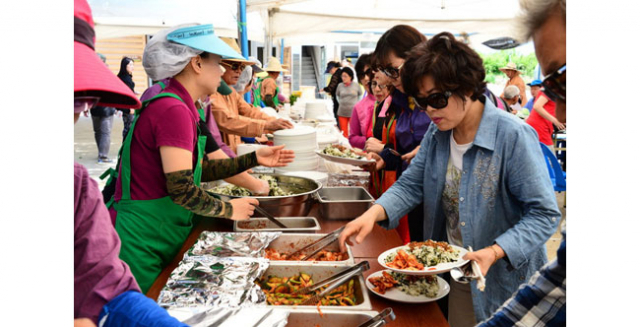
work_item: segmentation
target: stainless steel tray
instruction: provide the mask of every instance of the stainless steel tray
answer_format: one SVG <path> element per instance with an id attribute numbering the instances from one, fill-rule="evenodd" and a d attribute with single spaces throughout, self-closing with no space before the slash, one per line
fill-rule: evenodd
<path id="1" fill-rule="evenodd" d="M 323 237 L 328 234 L 293 233 L 291 234 L 283 234 L 269 244 L 268 249 L 273 249 L 279 252 L 293 252 Z M 270 265 L 302 265 L 307 266 L 311 264 L 341 266 L 350 266 L 355 264 L 354 256 L 348 244 L 346 246 L 349 257 L 347 260 L 339 261 L 312 261 L 314 260 L 304 261 L 270 260 Z M 337 240 L 325 248 L 329 251 L 339 251 L 339 244 Z"/>
<path id="2" fill-rule="evenodd" d="M 311 179 L 295 176 L 291 176 L 276 174 L 261 174 L 273 176 L 277 181 L 279 186 L 285 191 L 290 191 L 296 194 L 289 196 L 248 196 L 260 200 L 260 206 L 271 214 L 276 217 L 303 217 L 308 215 L 314 203 L 314 195 L 318 190 L 322 188 L 322 184 Z M 207 190 L 216 186 L 227 184 L 223 181 L 215 181 L 202 186 Z M 210 192 L 224 201 L 229 201 L 236 198 L 241 198 L 238 196 L 230 196 Z M 254 176 L 259 174 L 253 174 Z"/>
<path id="3" fill-rule="evenodd" d="M 266 218 L 250 218 L 249 220 L 239 221 L 234 221 L 233 230 L 236 232 L 250 232 L 255 231 L 268 232 L 272 231 L 293 232 L 310 232 L 320 230 L 320 225 L 318 221 L 315 217 L 275 217 L 289 228 L 285 229 L 277 226 L 271 222 Z"/>
<path id="4" fill-rule="evenodd" d="M 291 310 L 288 319 L 287 327 L 310 327 L 318 325 L 322 326 L 341 327 L 356 327 L 378 314 L 376 311 L 350 311 L 344 310 L 322 309 L 323 316 L 321 317 L 316 307 L 315 309 L 303 309 Z"/>
<path id="5" fill-rule="evenodd" d="M 308 265 L 271 265 L 262 276 L 266 276 L 289 277 L 303 272 L 310 275 L 314 282 L 321 281 L 347 268 L 344 266 Z M 355 282 L 354 286 L 356 299 L 356 306 L 320 306 L 321 310 L 330 309 L 351 311 L 358 310 L 371 310 L 372 306 L 363 276 L 361 274 L 355 277 Z M 315 305 L 300 305 L 296 306 L 290 305 L 281 305 L 272 307 L 277 308 L 287 308 L 291 310 L 308 309 L 317 310 Z"/>
<path id="6" fill-rule="evenodd" d="M 325 187 L 319 190 L 317 194 L 318 201 L 320 205 L 320 213 L 324 219 L 336 220 L 343 219 L 352 219 L 357 217 L 364 213 L 373 204 L 374 199 L 366 189 L 357 185 L 356 187 Z"/>

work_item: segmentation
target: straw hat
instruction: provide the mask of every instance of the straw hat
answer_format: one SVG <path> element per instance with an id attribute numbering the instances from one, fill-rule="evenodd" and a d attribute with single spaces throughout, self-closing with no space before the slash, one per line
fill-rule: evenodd
<path id="1" fill-rule="evenodd" d="M 521 71 L 517 69 L 516 63 L 510 62 L 504 67 L 500 68 L 500 71 L 505 72 L 505 70 L 510 70 L 515 71 L 519 73 L 521 73 Z"/>
<path id="2" fill-rule="evenodd" d="M 287 70 L 283 68 L 278 59 L 274 57 L 270 57 L 270 59 L 265 69 L 264 67 L 264 70 L 268 72 L 286 72 Z"/>
<path id="3" fill-rule="evenodd" d="M 225 37 L 220 37 L 220 39 L 221 39 L 235 51 L 239 54 L 243 53 L 242 52 L 236 41 L 234 39 Z M 243 58 L 244 59 L 225 59 L 226 61 L 239 62 L 254 65 L 256 64 L 256 62 L 251 60 L 247 60 Z"/>

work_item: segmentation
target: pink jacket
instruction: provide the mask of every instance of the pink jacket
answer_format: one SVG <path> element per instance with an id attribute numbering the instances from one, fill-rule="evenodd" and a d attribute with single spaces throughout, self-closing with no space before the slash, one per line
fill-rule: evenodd
<path id="1" fill-rule="evenodd" d="M 372 116 L 376 100 L 372 94 L 367 93 L 363 98 L 363 99 L 356 104 L 353 109 L 350 121 L 350 128 L 349 141 L 352 147 L 363 149 L 367 138 L 367 131 L 371 128 Z"/>

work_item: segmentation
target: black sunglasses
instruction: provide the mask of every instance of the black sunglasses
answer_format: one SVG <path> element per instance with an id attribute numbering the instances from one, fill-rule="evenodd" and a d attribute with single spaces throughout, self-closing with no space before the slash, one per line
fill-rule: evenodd
<path id="1" fill-rule="evenodd" d="M 433 93 L 426 97 L 414 97 L 415 102 L 424 110 L 426 110 L 427 106 L 431 107 L 435 109 L 441 109 L 445 108 L 448 104 L 448 98 L 453 94 L 449 91 L 446 91 L 442 93 Z"/>
<path id="2" fill-rule="evenodd" d="M 235 71 L 240 70 L 244 70 L 246 66 L 245 64 L 239 63 L 232 63 L 224 62 L 223 60 L 222 64 L 228 67 L 232 70 Z"/>
<path id="3" fill-rule="evenodd" d="M 381 71 L 387 76 L 390 78 L 395 79 L 397 79 L 400 75 L 400 70 L 404 64 L 404 63 L 397 68 L 390 66 L 385 67 L 381 67 L 380 70 Z"/>
<path id="4" fill-rule="evenodd" d="M 551 74 L 547 75 L 542 82 L 544 89 L 544 93 L 555 101 L 560 100 L 566 103 L 566 63 L 564 65 Z"/>

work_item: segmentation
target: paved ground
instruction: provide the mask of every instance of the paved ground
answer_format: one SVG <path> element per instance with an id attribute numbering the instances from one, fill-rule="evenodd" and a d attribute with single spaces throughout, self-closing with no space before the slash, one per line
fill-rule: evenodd
<path id="1" fill-rule="evenodd" d="M 74 160 L 79 163 L 83 164 L 88 169 L 90 176 L 97 180 L 101 189 L 106 181 L 99 180 L 99 176 L 110 167 L 115 167 L 115 162 L 112 164 L 97 164 L 97 148 L 94 137 L 91 118 L 87 117 L 81 116 L 75 125 L 74 129 L 74 140 L 75 144 L 74 149 Z M 109 157 L 115 160 L 122 141 L 122 132 L 123 126 L 122 117 L 114 117 Z M 558 229 L 555 234 L 551 236 L 547 243 L 547 249 L 549 260 L 555 259 L 557 249 L 562 241 L 562 237 Z M 564 207 L 564 193 L 556 193 L 558 204 L 562 213 L 562 219 L 564 220 L 566 216 L 566 210 Z"/>

